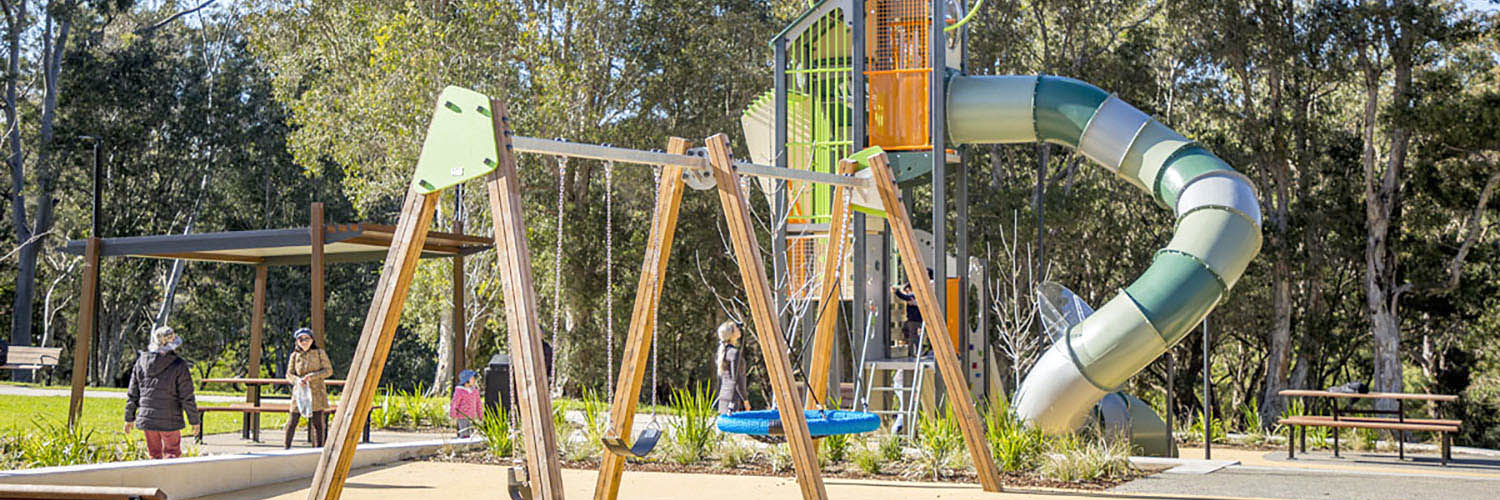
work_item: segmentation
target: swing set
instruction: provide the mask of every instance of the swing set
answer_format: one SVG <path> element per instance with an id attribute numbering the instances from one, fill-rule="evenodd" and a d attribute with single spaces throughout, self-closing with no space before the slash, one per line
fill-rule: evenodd
<path id="1" fill-rule="evenodd" d="M 665 153 L 514 136 L 506 103 L 464 88 L 448 87 L 439 98 L 350 369 L 344 404 L 336 413 L 310 489 L 309 499 L 339 499 L 352 463 L 360 429 L 368 416 L 436 204 L 443 190 L 485 176 L 498 256 L 508 336 L 513 365 L 516 413 L 525 458 L 512 471 L 510 494 L 515 499 L 562 499 L 563 492 L 542 343 L 516 164 L 516 152 L 605 161 L 606 184 L 612 184 L 615 162 L 658 168 L 655 205 L 618 379 L 614 380 L 604 454 L 595 489 L 595 500 L 616 499 L 626 458 L 647 455 L 661 438 L 660 426 L 653 423 L 631 443 L 624 442 L 632 428 L 649 355 L 655 361 L 656 315 L 685 183 L 698 185 L 712 173 L 774 397 L 775 410 L 736 413 L 725 432 L 783 435 L 789 446 L 803 498 L 827 499 L 812 438 L 824 435 L 874 430 L 861 413 L 823 408 L 833 341 L 836 300 L 825 300 L 820 313 L 806 403 L 798 390 L 749 213 L 748 196 L 739 178 L 745 175 L 834 186 L 838 200 L 837 243 L 847 231 L 848 199 L 880 200 L 920 309 L 940 330 L 947 330 L 931 283 L 910 271 L 926 269 L 887 158 L 879 148 L 869 148 L 841 161 L 839 174 L 767 166 L 732 160 L 724 133 L 706 138 L 707 158 L 688 155 L 689 140 L 671 137 Z M 982 428 L 953 344 L 944 336 L 935 336 L 932 342 L 949 397 L 985 490 L 999 490 L 998 472 L 983 440 Z M 837 293 L 836 279 L 845 244 L 830 244 L 825 280 L 824 294 Z M 608 208 L 606 225 L 612 225 L 612 208 Z"/>

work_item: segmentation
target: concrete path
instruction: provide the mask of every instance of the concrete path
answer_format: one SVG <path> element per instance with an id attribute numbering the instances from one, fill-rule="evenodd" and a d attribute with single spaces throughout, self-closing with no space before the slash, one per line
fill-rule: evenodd
<path id="1" fill-rule="evenodd" d="M 367 500 L 429 498 L 461 499 L 476 498 L 507 498 L 505 468 L 498 466 L 432 462 L 409 462 L 398 465 L 354 471 L 348 481 L 342 499 Z M 802 498 L 794 478 L 755 476 L 626 472 L 619 497 L 623 500 L 757 500 Z M 1082 495 L 1052 492 L 1020 493 L 986 493 L 974 484 L 872 481 L 824 478 L 830 498 L 873 500 L 942 500 L 959 499 L 992 500 L 1075 500 L 1094 498 L 1163 498 L 1149 495 Z M 205 500 L 249 500 L 253 499 L 304 500 L 308 481 L 290 481 L 226 494 L 201 497 Z M 596 472 L 592 470 L 563 469 L 565 497 L 575 499 L 592 498 Z M 1172 498 L 1207 498 L 1175 496 Z"/>
<path id="2" fill-rule="evenodd" d="M 0 385 L 0 395 L 71 397 L 69 389 L 62 389 L 44 388 L 24 386 Z M 106 391 L 85 389 L 84 394 L 86 398 L 104 398 L 123 399 L 127 396 L 124 391 Z M 196 395 L 196 400 L 200 402 L 242 402 L 246 399 L 242 396 Z"/>
<path id="3" fill-rule="evenodd" d="M 1241 465 L 1231 466 L 1205 475 L 1157 474 L 1116 487 L 1110 492 L 1169 495 L 1187 494 L 1237 496 L 1284 499 L 1325 498 L 1355 500 L 1402 500 L 1416 498 L 1439 498 L 1443 500 L 1490 500 L 1496 498 L 1495 491 L 1500 488 L 1500 461 L 1489 457 L 1457 454 L 1447 467 L 1440 466 L 1436 457 L 1408 455 L 1407 461 L 1398 460 L 1394 452 L 1345 452 L 1341 458 L 1332 457 L 1328 451 L 1299 454 L 1296 460 L 1285 460 L 1285 451 L 1215 449 L 1212 458 L 1238 461 Z M 1182 457 L 1202 457 L 1202 449 L 1182 449 Z"/>

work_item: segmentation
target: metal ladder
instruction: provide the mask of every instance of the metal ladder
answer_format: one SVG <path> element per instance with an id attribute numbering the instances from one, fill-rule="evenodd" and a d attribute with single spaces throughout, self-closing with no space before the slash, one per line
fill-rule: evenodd
<path id="1" fill-rule="evenodd" d="M 921 356 L 921 347 L 925 339 L 925 326 L 915 346 L 918 355 L 907 358 L 876 360 L 867 360 L 862 363 L 861 370 L 864 377 L 861 381 L 865 389 L 862 400 L 858 402 L 865 411 L 893 419 L 899 419 L 902 423 L 901 434 L 908 438 L 914 436 L 916 430 L 926 372 L 936 366 L 933 356 Z M 900 407 L 893 410 L 868 410 L 869 402 L 875 393 L 893 393 Z M 891 373 L 891 385 L 875 385 L 881 372 Z M 901 375 L 901 383 L 896 383 L 897 375 Z M 912 376 L 905 376 L 909 371 Z"/>

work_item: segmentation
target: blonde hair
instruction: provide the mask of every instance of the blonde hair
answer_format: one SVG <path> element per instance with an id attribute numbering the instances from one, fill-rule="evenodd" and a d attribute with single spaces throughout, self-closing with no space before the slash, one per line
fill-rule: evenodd
<path id="1" fill-rule="evenodd" d="M 738 324 L 731 320 L 721 323 L 717 330 L 717 335 L 720 341 L 715 361 L 716 369 L 720 374 L 724 372 L 727 353 L 727 346 L 732 345 L 742 335 Z"/>

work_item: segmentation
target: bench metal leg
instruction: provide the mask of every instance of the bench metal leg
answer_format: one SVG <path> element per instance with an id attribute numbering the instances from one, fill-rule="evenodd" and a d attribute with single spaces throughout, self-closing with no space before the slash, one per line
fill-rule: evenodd
<path id="1" fill-rule="evenodd" d="M 1289 460 L 1295 458 L 1295 449 L 1296 445 L 1295 438 L 1297 431 L 1296 426 L 1288 426 L 1288 433 L 1287 440 L 1288 450 L 1287 457 Z"/>
<path id="2" fill-rule="evenodd" d="M 1299 437 L 1300 445 L 1300 451 L 1305 454 L 1307 451 L 1307 447 L 1306 426 L 1301 426 L 1298 433 Z"/>
<path id="3" fill-rule="evenodd" d="M 1406 435 L 1406 431 L 1399 431 L 1396 433 L 1398 442 L 1398 460 L 1404 461 L 1404 446 Z"/>
<path id="4" fill-rule="evenodd" d="M 1451 458 L 1451 434 L 1444 431 L 1441 435 L 1441 465 L 1446 466 Z"/>
<path id="5" fill-rule="evenodd" d="M 362 439 L 362 443 L 370 443 L 370 423 L 368 418 L 367 418 L 363 427 Z"/>

